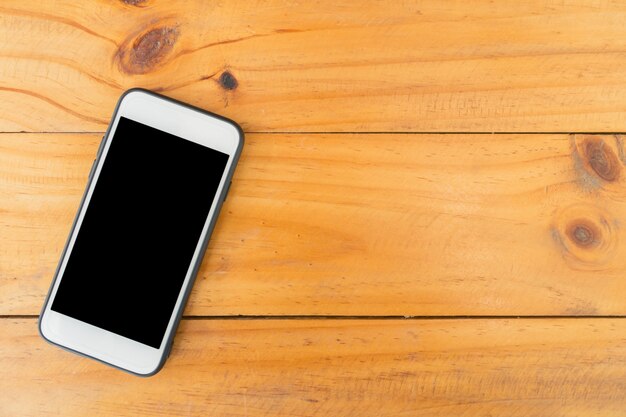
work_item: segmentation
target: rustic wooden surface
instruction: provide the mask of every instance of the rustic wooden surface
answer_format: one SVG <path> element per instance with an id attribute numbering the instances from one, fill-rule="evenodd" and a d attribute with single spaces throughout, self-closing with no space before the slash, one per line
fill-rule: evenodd
<path id="1" fill-rule="evenodd" d="M 251 134 L 186 312 L 192 315 L 626 315 L 626 245 L 626 230 L 620 224 L 626 216 L 626 193 L 621 136 L 552 134 L 548 135 L 313 135 Z M 38 314 L 77 209 L 100 136 L 92 134 L 0 134 L 0 226 L 8 243 L 0 247 L 0 287 L 8 289 L 0 314 Z"/>
<path id="2" fill-rule="evenodd" d="M 626 414 L 626 149 L 626 4 L 619 1 L 498 2 L 484 1 L 359 2 L 359 6 L 323 1 L 222 2 L 141 0 L 81 2 L 65 1 L 30 2 L 7 0 L 0 3 L 0 406 L 0 415 L 98 415 L 353 416 L 408 415 L 617 416 Z M 247 144 L 169 360 L 161 375 L 139 379 L 48 346 L 36 333 L 36 319 L 79 202 L 98 143 L 121 91 L 138 85 L 237 119 L 247 131 Z"/>
<path id="3" fill-rule="evenodd" d="M 36 334 L 35 319 L 12 319 L 0 321 L 0 368 L 11 378 L 0 378 L 0 387 L 3 397 L 0 408 L 1 415 L 50 415 L 79 416 L 90 415 L 289 416 L 315 415 L 350 416 L 560 416 L 619 416 L 624 414 L 624 392 L 626 388 L 626 337 L 621 319 L 359 320 L 184 320 L 169 362 L 161 374 L 149 379 L 136 378 L 49 346 Z"/>
<path id="4" fill-rule="evenodd" d="M 0 6 L 0 131 L 104 131 L 115 101 L 122 90 L 139 84 L 237 119 L 247 131 L 545 131 L 626 131 L 626 4 L 622 1 L 447 1 L 366 1 L 357 6 L 328 1 L 180 1 L 142 0 L 96 2 L 3 0 Z"/>

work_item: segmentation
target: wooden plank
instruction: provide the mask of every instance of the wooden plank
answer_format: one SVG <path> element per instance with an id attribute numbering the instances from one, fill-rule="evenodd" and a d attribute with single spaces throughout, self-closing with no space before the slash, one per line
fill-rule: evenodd
<path id="1" fill-rule="evenodd" d="M 515 135 L 272 135 L 250 135 L 186 313 L 196 315 L 626 315 L 626 232 L 622 219 L 626 217 L 626 182 L 623 141 L 619 136 Z M 99 140 L 99 135 L 57 134 L 0 134 L 0 300 L 0 314 L 38 314 L 78 205 Z"/>
<path id="2" fill-rule="evenodd" d="M 130 87 L 144 86 L 234 118 L 251 131 L 626 131 L 626 3 L 615 0 L 551 2 L 535 1 L 493 3 L 489 0 L 458 1 L 452 4 L 431 0 L 415 2 L 366 1 L 353 8 L 331 1 L 208 2 L 200 0 L 181 2 L 131 1 L 78 2 L 74 1 L 34 2 L 4 0 L 0 12 L 0 131 L 103 131 L 119 93 Z"/>
<path id="3" fill-rule="evenodd" d="M 3 319 L 0 323 L 0 388 L 3 395 L 0 408 L 1 415 L 39 416 L 51 414 L 69 416 L 131 415 L 242 416 L 370 416 L 393 415 L 430 416 L 578 416 L 621 415 L 626 407 L 626 335 L 624 319 L 421 320 L 273 320 L 183 321 L 168 363 L 161 373 L 149 379 L 134 377 L 48 345 L 37 335 L 35 320 Z"/>

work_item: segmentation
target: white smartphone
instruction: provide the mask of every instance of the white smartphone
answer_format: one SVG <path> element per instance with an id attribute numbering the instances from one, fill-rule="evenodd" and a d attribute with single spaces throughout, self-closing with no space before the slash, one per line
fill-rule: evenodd
<path id="1" fill-rule="evenodd" d="M 168 357 L 174 335 L 217 217 L 228 190 L 243 144 L 243 131 L 233 121 L 141 89 L 132 89 L 123 94 L 119 101 L 92 168 L 86 189 L 39 320 L 39 330 L 42 337 L 55 345 L 138 375 L 149 376 L 159 372 Z"/>

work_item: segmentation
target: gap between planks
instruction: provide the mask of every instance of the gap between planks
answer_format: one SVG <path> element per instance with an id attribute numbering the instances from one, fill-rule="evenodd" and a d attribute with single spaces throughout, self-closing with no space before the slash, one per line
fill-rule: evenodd
<path id="1" fill-rule="evenodd" d="M 626 315 L 440 315 L 424 316 L 378 315 L 276 315 L 191 315 L 182 317 L 183 320 L 413 320 L 417 321 L 434 320 L 482 320 L 489 319 L 498 320 L 523 319 L 626 319 Z M 0 319 L 38 319 L 40 315 L 0 315 Z"/>
<path id="2" fill-rule="evenodd" d="M 441 132 L 437 131 L 245 131 L 244 134 L 285 135 L 303 134 L 310 135 L 626 135 L 626 132 L 618 131 L 601 131 L 593 132 L 573 131 L 569 132 L 565 131 L 543 131 L 541 132 L 535 131 L 445 131 Z M 83 134 L 87 135 L 100 134 L 104 135 L 106 131 L 1 131 L 0 134 Z"/>

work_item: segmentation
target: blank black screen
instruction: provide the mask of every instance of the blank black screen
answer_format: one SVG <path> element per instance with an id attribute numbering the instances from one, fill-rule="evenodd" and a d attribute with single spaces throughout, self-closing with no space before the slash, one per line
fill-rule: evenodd
<path id="1" fill-rule="evenodd" d="M 52 305 L 52 310 L 155 348 L 159 348 L 226 165 L 229 155 L 122 117 L 119 122 Z"/>

